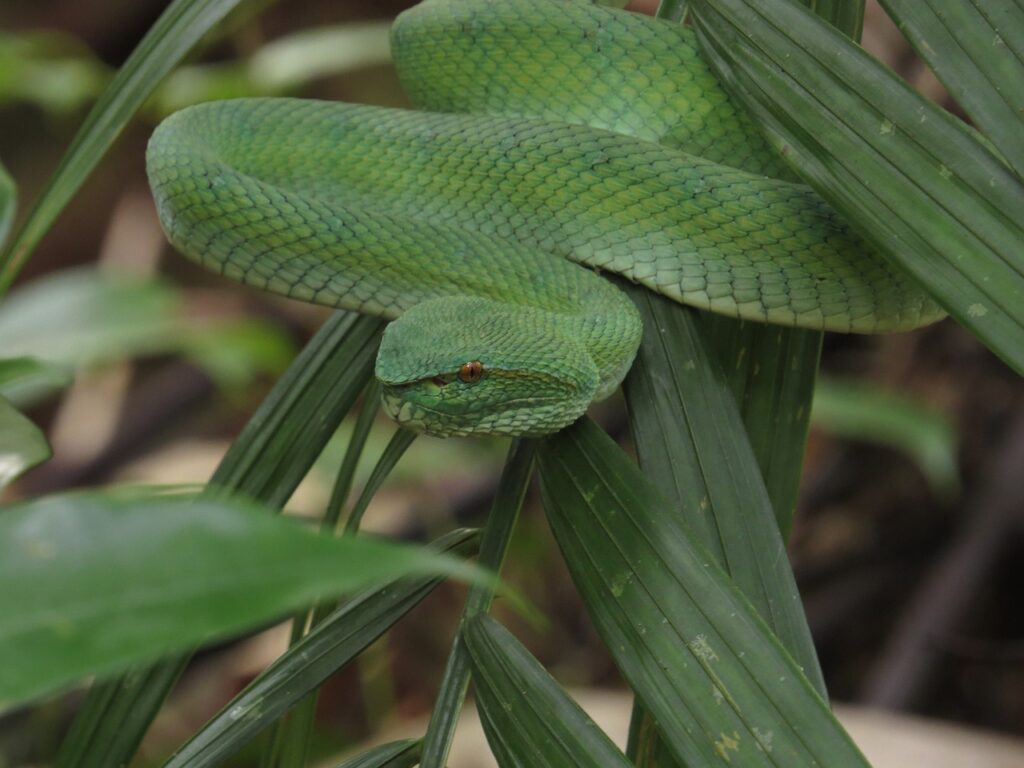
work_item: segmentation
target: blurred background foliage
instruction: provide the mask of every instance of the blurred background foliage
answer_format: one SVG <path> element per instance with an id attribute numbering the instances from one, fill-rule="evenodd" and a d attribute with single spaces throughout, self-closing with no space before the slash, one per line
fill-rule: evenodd
<path id="1" fill-rule="evenodd" d="M 143 174 L 143 148 L 159 118 L 191 102 L 234 96 L 294 94 L 388 105 L 405 103 L 388 57 L 387 26 L 407 2 L 246 2 L 219 27 L 192 61 L 168 78 L 44 240 L 0 312 L 0 394 L 27 412 L 49 435 L 55 457 L 8 489 L 7 499 L 106 483 L 204 483 L 232 436 L 326 314 L 322 309 L 249 291 L 202 271 L 169 251 L 159 230 Z M 1024 553 L 1018 475 L 1024 446 L 1024 396 L 1017 377 L 955 323 L 889 337 L 827 336 L 791 553 L 831 695 L 839 701 L 866 702 L 1024 734 L 1024 617 L 1018 608 L 1024 577 L 1015 565 Z M 32 201 L 47 180 L 88 107 L 164 6 L 162 0 L 6 0 L 0 9 L 0 157 L 18 183 L 21 201 Z M 400 721 L 421 721 L 428 716 L 461 607 L 462 586 L 445 584 L 413 612 L 406 621 L 323 688 L 317 716 L 316 753 L 327 758 Z M 483 518 L 505 450 L 500 441 L 423 439 L 405 455 L 366 518 L 369 528 L 417 540 Z M 556 621 L 539 631 L 515 614 L 499 611 L 502 619 L 559 680 L 571 687 L 622 688 L 616 669 L 588 622 L 531 492 L 504 574 Z M 144 758 L 158 762 L 284 649 L 288 631 L 280 627 L 200 654 L 146 740 Z M 0 765 L 23 766 L 54 752 L 76 703 L 74 695 L 0 718 Z M 928 96 L 963 115 L 876 5 L 869 2 L 863 44 Z M 289 507 L 298 514 L 323 508 L 353 424 L 347 421 Z M 596 414 L 610 432 L 626 440 L 621 403 L 613 399 Z M 383 422 L 369 435 L 369 455 L 380 455 L 392 429 Z M 359 467 L 356 484 L 364 483 L 370 468 Z M 231 764 L 251 765 L 245 752 Z"/>

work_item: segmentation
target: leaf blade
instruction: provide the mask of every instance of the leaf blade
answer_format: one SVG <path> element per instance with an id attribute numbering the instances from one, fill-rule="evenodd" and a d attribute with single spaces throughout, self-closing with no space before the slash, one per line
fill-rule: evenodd
<path id="1" fill-rule="evenodd" d="M 4 397 L 0 395 L 0 491 L 27 470 L 49 459 L 52 454 L 51 448 L 42 432 L 34 423 L 21 413 Z"/>
<path id="2" fill-rule="evenodd" d="M 367 538 L 337 538 L 311 533 L 290 520 L 241 503 L 152 498 L 131 502 L 95 495 L 46 498 L 5 510 L 0 517 L 0 548 L 4 554 L 0 570 L 0 646 L 5 657 L 22 659 L 24 666 L 0 669 L 0 698 L 13 702 L 44 693 L 90 673 L 101 674 L 235 632 L 280 615 L 291 608 L 312 603 L 320 595 L 334 595 L 400 575 L 469 575 L 469 567 L 420 549 Z"/>
<path id="3" fill-rule="evenodd" d="M 417 605 L 441 583 L 442 577 L 397 581 L 354 598 L 332 612 L 308 634 L 276 660 L 187 741 L 165 764 L 165 768 L 199 768 L 218 765 L 235 753 L 352 659 Z M 473 531 L 456 531 L 441 538 L 431 547 L 440 552 L 463 551 L 478 538 Z"/>
<path id="4" fill-rule="evenodd" d="M 589 613 L 623 675 L 657 721 L 666 744 L 683 764 L 706 765 L 729 761 L 750 766 L 826 765 L 866 767 L 867 763 L 817 693 L 732 582 L 724 575 L 678 517 L 652 514 L 664 501 L 619 448 L 593 424 L 585 419 L 544 442 L 540 451 L 541 487 L 549 522 Z"/>
<path id="5" fill-rule="evenodd" d="M 510 632 L 485 614 L 480 614 L 467 622 L 463 636 L 471 666 L 479 711 L 488 740 L 501 768 L 521 766 L 559 765 L 592 766 L 596 768 L 627 768 L 631 763 Z"/>
<path id="6" fill-rule="evenodd" d="M 351 758 L 338 765 L 337 768 L 412 768 L 418 763 L 420 748 L 419 740 L 407 740 L 398 742 L 393 742 L 373 748 L 364 753 Z"/>
<path id="7" fill-rule="evenodd" d="M 433 768 L 445 765 L 453 742 L 458 719 L 467 690 L 470 672 L 469 661 L 461 635 L 461 625 L 474 616 L 488 611 L 493 599 L 493 590 L 475 587 L 470 589 L 464 605 L 460 626 L 451 647 L 440 686 L 423 741 L 422 768 Z M 483 534 L 478 562 L 499 574 L 535 467 L 535 444 L 528 440 L 517 440 L 512 443 L 499 482 Z"/>
<path id="8" fill-rule="evenodd" d="M 845 438 L 874 442 L 905 452 L 916 462 L 935 493 L 941 497 L 948 498 L 955 494 L 960 485 L 957 464 L 957 436 L 951 421 L 939 413 L 910 398 L 859 382 L 823 379 L 818 382 L 813 402 L 812 415 L 815 426 Z"/>
<path id="9" fill-rule="evenodd" d="M 916 0 L 882 0 L 881 5 L 897 24 L 919 55 L 928 65 L 1020 176 L 1024 176 L 1024 36 L 1013 32 L 1024 27 L 1024 7 L 1008 2 L 994 3 L 989 0 Z"/>
<path id="10" fill-rule="evenodd" d="M 825 689 L 811 637 L 767 490 L 733 397 L 717 359 L 705 348 L 696 314 L 639 288 L 630 292 L 644 319 L 644 339 L 633 367 L 624 384 L 637 453 L 646 477 L 652 478 L 663 495 L 681 508 L 663 510 L 666 517 L 681 517 L 741 589 L 801 666 L 823 696 Z"/>
<path id="11" fill-rule="evenodd" d="M 4 397 L 13 405 L 20 408 L 26 408 L 47 397 L 69 386 L 73 379 L 72 373 L 63 367 L 44 362 L 32 357 L 0 358 L 0 397 Z"/>
<path id="12" fill-rule="evenodd" d="M 283 506 L 329 440 L 370 377 L 383 323 L 373 318 L 334 312 L 301 352 L 251 418 L 219 464 L 207 492 L 211 494 L 236 492 L 271 506 Z M 177 677 L 189 662 L 187 653 L 160 662 L 144 670 L 132 671 L 91 690 L 56 759 L 58 768 L 104 768 L 129 761 Z"/>
<path id="13" fill-rule="evenodd" d="M 839 211 L 879 250 L 915 277 L 953 315 L 1014 369 L 1024 373 L 1024 259 L 1018 249 L 1024 230 L 1016 214 L 1024 205 L 1024 188 L 1009 168 L 982 145 L 965 125 L 922 97 L 853 43 L 799 5 L 783 0 L 698 0 L 692 5 L 699 39 L 717 74 L 754 114 L 777 146 L 782 146 L 803 178 Z"/>
<path id="14" fill-rule="evenodd" d="M 0 249 L 4 246 L 11 229 L 16 211 L 17 199 L 17 188 L 13 180 L 2 163 L 0 163 Z"/>

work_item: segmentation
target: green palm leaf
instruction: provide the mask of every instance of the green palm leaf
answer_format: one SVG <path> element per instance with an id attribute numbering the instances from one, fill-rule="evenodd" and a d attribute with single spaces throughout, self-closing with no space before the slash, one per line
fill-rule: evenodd
<path id="1" fill-rule="evenodd" d="M 667 504 L 622 451 L 591 422 L 584 420 L 544 442 L 539 453 L 542 492 L 549 521 L 571 574 L 598 631 L 630 685 L 658 725 L 659 732 L 676 759 L 687 765 L 716 765 L 724 762 L 747 766 L 827 765 L 833 768 L 868 765 L 823 700 L 736 587 L 679 517 L 662 513 Z"/>
<path id="2" fill-rule="evenodd" d="M 720 77 L 762 123 L 775 143 L 783 147 L 801 175 L 884 253 L 919 280 L 945 308 L 1018 372 L 1024 371 L 1024 231 L 1018 212 L 1024 208 L 1024 187 L 1010 169 L 982 143 L 966 125 L 921 96 L 848 39 L 802 7 L 787 0 L 697 0 L 692 4 L 696 27 L 705 52 Z"/>
<path id="3" fill-rule="evenodd" d="M 478 707 L 486 735 L 501 768 L 518 768 L 571 765 L 583 768 L 629 768 L 629 761 L 532 656 L 505 628 L 485 615 L 480 615 L 467 623 L 462 633 L 471 664 Z"/>
<path id="4" fill-rule="evenodd" d="M 393 742 L 376 747 L 364 753 L 343 762 L 336 768 L 413 768 L 419 761 L 420 743 L 414 739 L 398 742 Z"/>
<path id="5" fill-rule="evenodd" d="M 926 61 L 953 96 L 991 140 L 1020 176 L 1024 178 L 1024 7 L 1018 0 L 881 0 L 881 4 L 893 18 L 921 57 Z"/>
<path id="6" fill-rule="evenodd" d="M 397 581 L 352 599 L 324 618 L 311 632 L 290 648 L 231 701 L 170 758 L 164 768 L 199 768 L 218 765 L 239 750 L 342 667 L 348 663 L 432 592 L 442 579 L 438 577 Z M 476 534 L 471 531 L 455 531 L 434 543 L 433 549 L 440 552 L 462 551 L 475 544 Z"/>

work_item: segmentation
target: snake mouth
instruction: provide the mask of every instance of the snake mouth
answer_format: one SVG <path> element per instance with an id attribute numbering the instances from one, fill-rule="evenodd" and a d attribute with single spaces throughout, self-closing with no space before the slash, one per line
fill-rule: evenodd
<path id="1" fill-rule="evenodd" d="M 438 434 L 430 429 L 430 425 L 427 420 L 428 410 L 399 395 L 394 393 L 394 389 L 409 385 L 396 385 L 385 383 L 382 395 L 382 404 L 385 411 L 388 416 L 402 426 L 431 434 Z"/>
<path id="2" fill-rule="evenodd" d="M 397 385 L 383 383 L 381 402 L 386 414 L 401 426 L 436 437 L 484 435 L 539 436 L 555 431 L 565 424 L 551 424 L 545 420 L 543 427 L 537 428 L 535 419 L 529 418 L 525 414 L 547 409 L 560 403 L 560 398 L 553 396 L 539 396 L 519 397 L 503 401 L 493 413 L 482 414 L 479 409 L 456 411 L 452 408 L 436 407 L 419 402 L 411 395 L 414 387 L 430 380 L 417 380 L 407 384 Z"/>

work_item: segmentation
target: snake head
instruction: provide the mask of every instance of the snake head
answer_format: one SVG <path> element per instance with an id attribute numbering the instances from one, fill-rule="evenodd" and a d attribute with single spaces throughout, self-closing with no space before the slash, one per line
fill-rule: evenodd
<path id="1" fill-rule="evenodd" d="M 390 416 L 404 426 L 438 436 L 482 434 L 521 436 L 538 436 L 556 431 L 583 415 L 598 387 L 598 370 L 585 349 L 566 334 L 564 315 L 480 298 L 448 297 L 418 303 L 386 328 L 377 359 L 376 375 L 383 385 L 383 406 Z"/>

